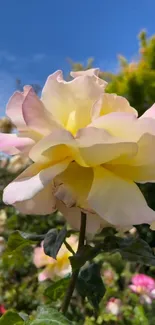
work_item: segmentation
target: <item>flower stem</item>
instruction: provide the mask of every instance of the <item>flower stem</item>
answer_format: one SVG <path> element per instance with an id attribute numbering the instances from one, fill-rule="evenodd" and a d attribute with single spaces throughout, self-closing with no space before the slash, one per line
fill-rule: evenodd
<path id="1" fill-rule="evenodd" d="M 71 253 L 73 255 L 75 255 L 75 253 L 71 246 L 70 246 L 66 240 L 64 240 L 64 243 L 66 247 Z"/>
<path id="2" fill-rule="evenodd" d="M 64 315 L 65 315 L 68 309 L 69 304 L 74 290 L 75 288 L 76 283 L 80 269 L 76 269 L 78 270 L 73 271 L 71 279 L 66 294 L 64 298 L 64 300 L 62 304 L 61 310 Z M 82 245 L 83 247 L 85 242 L 86 222 L 86 214 L 83 212 L 81 212 L 81 222 L 80 229 L 79 240 L 77 252 L 81 249 Z"/>

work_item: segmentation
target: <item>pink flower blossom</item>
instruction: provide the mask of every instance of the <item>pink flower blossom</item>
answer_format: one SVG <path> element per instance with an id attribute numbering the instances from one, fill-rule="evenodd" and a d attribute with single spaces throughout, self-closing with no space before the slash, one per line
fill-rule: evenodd
<path id="1" fill-rule="evenodd" d="M 113 270 L 112 269 L 108 269 L 104 271 L 103 274 L 104 279 L 104 283 L 109 286 L 112 286 L 115 280 L 115 274 Z"/>
<path id="2" fill-rule="evenodd" d="M 2 303 L 0 306 L 0 314 L 2 315 L 7 311 Z"/>
<path id="3" fill-rule="evenodd" d="M 155 280 L 151 277 L 144 274 L 137 274 L 132 277 L 132 284 L 129 286 L 131 290 L 139 295 L 140 295 L 142 301 L 144 301 L 149 304 L 152 302 L 152 299 L 155 299 Z"/>
<path id="4" fill-rule="evenodd" d="M 116 316 L 118 316 L 120 314 L 121 310 L 121 300 L 116 298 L 112 297 L 108 302 L 106 306 L 106 310 L 107 312 L 112 314 Z"/>

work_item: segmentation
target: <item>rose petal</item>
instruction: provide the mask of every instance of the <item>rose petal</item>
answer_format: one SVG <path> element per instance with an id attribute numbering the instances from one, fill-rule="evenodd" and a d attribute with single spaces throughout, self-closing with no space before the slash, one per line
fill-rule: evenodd
<path id="1" fill-rule="evenodd" d="M 148 276 L 144 274 L 137 274 L 132 277 L 132 281 L 133 285 L 134 285 L 138 287 L 140 286 L 141 287 L 147 290 L 153 290 L 155 286 L 155 283 L 154 279 L 149 276 Z"/>
<path id="2" fill-rule="evenodd" d="M 109 132 L 111 135 L 119 137 L 129 141 L 134 141 L 135 137 L 136 136 L 133 136 L 135 132 L 135 123 L 137 123 L 137 120 L 134 114 L 130 113 L 122 112 L 115 112 L 105 115 L 101 116 L 95 119 L 93 119 L 92 123 L 88 126 L 103 129 Z M 132 129 L 132 134 L 131 131 L 131 127 Z"/>
<path id="3" fill-rule="evenodd" d="M 66 82 L 63 78 L 63 72 L 60 70 L 58 70 L 56 71 L 48 77 L 51 79 L 56 80 L 60 82 L 61 81 L 62 82 Z"/>
<path id="4" fill-rule="evenodd" d="M 47 80 L 42 92 L 42 101 L 47 110 L 53 115 L 56 120 L 64 126 L 70 131 L 75 134 L 78 129 L 85 126 L 91 122 L 91 108 L 98 98 L 102 92 L 102 90 L 96 83 L 92 77 L 88 76 L 82 76 L 75 79 L 69 82 L 63 82 L 57 79 L 54 79 L 52 74 Z"/>
<path id="5" fill-rule="evenodd" d="M 75 147 L 76 144 L 74 139 L 70 132 L 69 132 L 64 129 L 58 128 L 56 128 L 52 130 L 52 132 L 46 137 L 45 137 L 34 146 L 30 152 L 30 158 L 34 161 L 41 161 L 39 160 L 45 161 L 49 160 L 51 163 L 53 162 L 62 160 L 68 156 L 71 155 L 71 150 L 70 152 L 69 148 Z"/>
<path id="6" fill-rule="evenodd" d="M 13 205 L 20 213 L 28 215 L 47 215 L 52 213 L 55 212 L 56 208 L 55 198 L 53 196 L 53 186 L 50 182 L 44 189 L 39 192 L 34 196 L 30 199 L 19 202 L 14 203 Z"/>
<path id="7" fill-rule="evenodd" d="M 95 167 L 94 170 L 94 179 L 93 183 L 88 199 L 89 206 L 105 220 L 111 224 L 119 226 L 119 225 L 124 226 L 146 223 L 152 223 L 155 219 L 155 212 L 148 207 L 146 202 L 142 194 L 136 184 L 131 181 L 126 180 L 121 178 L 109 171 L 102 167 Z"/>
<path id="8" fill-rule="evenodd" d="M 130 105 L 128 101 L 123 97 L 115 95 L 117 94 L 112 94 L 104 93 L 103 97 L 102 98 L 102 107 L 100 113 L 101 116 L 107 114 L 114 112 L 124 112 L 133 114 L 137 117 L 138 116 L 138 112 L 132 107 Z"/>
<path id="9" fill-rule="evenodd" d="M 47 256 L 44 252 L 44 251 L 43 247 L 36 247 L 34 250 L 33 262 L 36 267 L 39 268 L 52 263 L 53 261 L 54 263 L 54 259 L 51 257 Z"/>
<path id="10" fill-rule="evenodd" d="M 84 75 L 91 76 L 96 76 L 98 77 L 100 70 L 99 68 L 92 68 L 87 70 L 81 71 L 72 71 L 71 70 L 70 75 L 74 78 L 81 76 L 86 76 Z"/>
<path id="11" fill-rule="evenodd" d="M 23 92 L 16 91 L 10 99 L 7 105 L 6 110 L 6 115 L 11 119 L 12 123 L 16 126 L 18 130 L 22 130 L 26 128 L 26 124 L 24 120 L 22 109 L 22 105 L 24 100 L 31 88 L 30 86 L 25 86 Z"/>
<path id="12" fill-rule="evenodd" d="M 6 204 L 12 204 L 29 199 L 36 195 L 39 192 L 44 189 L 45 186 L 49 184 L 54 177 L 65 170 L 69 164 L 71 162 L 67 160 L 60 163 L 50 167 L 46 168 L 43 166 L 39 164 L 33 164 L 29 167 L 22 173 L 12 182 L 5 188 L 4 193 L 3 199 Z"/>
<path id="13" fill-rule="evenodd" d="M 55 128 L 51 133 L 51 134 L 44 138 L 35 145 L 30 152 L 29 155 L 32 160 L 36 162 L 38 161 L 41 162 L 51 162 L 52 164 L 60 161 L 70 156 L 71 160 L 75 160 L 82 166 L 87 166 L 81 156 L 75 140 L 71 133 L 61 128 Z"/>
<path id="14" fill-rule="evenodd" d="M 50 265 L 48 265 L 43 271 L 39 273 L 38 278 L 39 282 L 42 282 L 48 279 L 51 279 L 55 277 L 55 272 L 54 267 L 53 267 Z"/>
<path id="15" fill-rule="evenodd" d="M 24 119 L 27 126 L 33 130 L 40 133 L 44 135 L 46 135 L 50 133 L 53 126 L 56 126 L 56 124 L 52 118 L 52 115 L 47 111 L 45 109 L 43 104 L 36 94 L 32 87 L 31 87 L 24 100 L 22 106 L 22 110 Z"/>
<path id="16" fill-rule="evenodd" d="M 67 208 L 64 203 L 58 200 L 56 204 L 57 208 L 62 214 L 73 229 L 79 230 L 80 229 L 81 215 L 81 209 L 77 207 Z M 94 213 L 87 212 L 87 221 L 86 230 L 87 234 L 94 234 L 99 231 L 104 227 L 106 227 L 110 225 L 96 214 Z"/>
<path id="17" fill-rule="evenodd" d="M 119 137 L 124 139 L 125 140 L 132 141 L 136 142 L 139 141 L 143 134 L 148 133 L 154 135 L 155 135 L 155 120 L 150 118 L 142 118 L 138 119 L 133 115 L 135 114 L 127 113 L 121 113 L 117 112 L 119 113 L 110 113 L 106 115 L 100 117 L 92 121 L 92 123 L 88 126 L 104 129 L 108 131 L 111 135 Z"/>
<path id="18" fill-rule="evenodd" d="M 76 162 L 72 162 L 65 171 L 61 173 L 58 177 L 55 178 L 55 183 L 58 184 L 64 184 L 65 187 L 64 190 L 72 194 L 71 195 L 70 197 L 69 193 L 68 196 L 69 203 L 65 202 L 67 206 L 71 206 L 70 202 L 71 198 L 72 195 L 73 200 L 77 203 L 76 204 L 84 208 L 86 204 L 86 199 L 89 193 L 92 184 L 93 178 L 93 173 L 92 169 L 79 166 Z M 63 198 L 63 194 L 59 192 L 59 198 L 60 200 L 62 196 Z M 67 198 L 67 194 L 65 194 L 66 196 L 66 200 Z M 63 191 L 63 187 L 62 190 Z"/>
<path id="19" fill-rule="evenodd" d="M 29 150 L 32 146 L 34 143 L 34 141 L 32 139 L 28 138 L 23 138 L 19 137 L 15 134 L 8 134 L 0 133 L 0 150 L 7 154 L 11 154 L 12 155 L 17 154 L 20 152 L 22 152 L 29 151 Z"/>
<path id="20" fill-rule="evenodd" d="M 116 137 L 111 136 L 107 131 L 101 129 L 93 128 L 95 127 L 90 127 L 88 128 L 80 129 L 77 134 L 76 137 L 76 141 L 80 151 L 80 153 L 85 162 L 88 166 L 94 166 L 102 164 L 122 156 L 122 155 L 128 157 L 134 156 L 137 152 L 138 147 L 136 143 L 132 142 L 128 142 Z"/>
<path id="21" fill-rule="evenodd" d="M 155 182 L 155 158 L 153 154 L 151 153 L 155 151 L 155 136 L 150 134 L 145 133 L 140 139 L 137 143 L 138 147 L 138 154 L 132 157 L 129 157 L 121 162 L 121 157 L 120 157 L 109 163 L 105 166 L 113 172 L 121 176 L 121 177 L 131 179 L 138 183 Z"/>
<path id="22" fill-rule="evenodd" d="M 140 119 L 145 118 L 151 118 L 155 119 L 155 104 L 153 104 L 149 109 L 145 111 L 145 112 L 140 118 Z"/>
<path id="23" fill-rule="evenodd" d="M 94 68 L 83 71 L 73 71 L 69 74 L 74 78 L 81 76 L 90 76 L 94 78 L 95 82 L 103 88 L 103 91 L 107 85 L 107 82 L 102 79 L 98 77 L 100 72 L 101 71 L 97 68 L 93 69 Z"/>
<path id="24" fill-rule="evenodd" d="M 136 166 L 129 166 L 126 164 L 122 165 L 120 164 L 116 165 L 118 164 L 106 164 L 106 166 L 105 167 L 112 172 L 121 177 L 126 179 L 127 178 L 137 183 L 141 183 L 144 184 L 148 182 L 153 183 L 155 182 L 155 164 L 150 165 Z"/>
<path id="25" fill-rule="evenodd" d="M 66 84 L 68 83 L 64 82 L 63 83 L 62 71 L 56 71 L 56 72 L 48 77 L 43 89 L 41 99 L 46 109 L 53 115 L 57 122 L 59 122 L 64 126 L 67 121 L 69 113 L 73 110 L 70 104 L 69 106 L 70 96 L 68 98 L 68 88 Z"/>
<path id="26" fill-rule="evenodd" d="M 68 165 L 70 161 L 66 160 L 66 161 L 45 169 L 39 164 L 34 164 L 27 168 L 24 172 L 5 188 L 3 196 L 3 201 L 7 204 L 13 204 L 17 207 L 19 211 L 29 214 L 33 212 L 37 214 L 45 214 L 50 213 L 55 210 L 55 202 L 54 198 L 52 194 L 52 186 L 51 182 L 53 178 L 64 170 Z"/>
<path id="27" fill-rule="evenodd" d="M 137 286 L 131 284 L 130 286 L 129 284 L 129 287 L 133 292 L 138 293 L 138 289 Z"/>
<path id="28" fill-rule="evenodd" d="M 7 105 L 6 112 L 7 116 L 11 119 L 12 122 L 17 128 L 21 137 L 28 137 L 35 141 L 35 142 L 40 140 L 42 137 L 36 126 L 37 132 L 36 131 L 31 129 L 26 123 L 23 115 L 23 111 L 22 107 L 25 106 L 24 102 L 26 101 L 27 103 L 27 98 L 29 98 L 29 94 L 31 93 L 32 95 L 33 90 L 31 86 L 25 86 L 23 92 L 15 92 L 11 98 L 10 99 Z M 28 108 L 28 112 L 31 110 L 31 106 L 29 107 Z M 34 119 L 33 109 L 32 111 L 33 116 L 32 116 Z M 34 102 L 33 101 L 33 106 L 34 106 Z M 31 103 L 32 105 L 32 100 Z M 35 107 L 32 108 L 34 109 Z"/>
<path id="29" fill-rule="evenodd" d="M 92 121 L 96 119 L 100 116 L 100 112 L 102 107 L 102 94 L 93 105 L 91 111 L 91 119 Z"/>
<path id="30" fill-rule="evenodd" d="M 72 268 L 71 265 L 67 265 L 69 266 L 65 265 L 67 266 L 62 269 L 58 271 L 60 272 L 57 272 L 60 277 L 64 277 L 68 275 L 72 272 Z"/>

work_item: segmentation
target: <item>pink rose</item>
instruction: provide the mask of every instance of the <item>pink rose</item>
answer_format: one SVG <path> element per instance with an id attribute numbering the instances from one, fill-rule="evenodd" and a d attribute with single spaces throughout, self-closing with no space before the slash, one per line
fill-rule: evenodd
<path id="1" fill-rule="evenodd" d="M 132 291 L 140 295 L 142 299 L 142 301 L 146 302 L 146 303 L 150 304 L 155 297 L 155 280 L 149 276 L 148 276 L 144 274 L 136 274 L 138 275 L 134 275 L 131 280 L 132 284 L 129 286 Z"/>

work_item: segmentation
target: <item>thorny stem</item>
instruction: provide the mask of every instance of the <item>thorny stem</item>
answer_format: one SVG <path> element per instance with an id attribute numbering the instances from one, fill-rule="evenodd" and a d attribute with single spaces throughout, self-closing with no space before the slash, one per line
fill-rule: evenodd
<path id="1" fill-rule="evenodd" d="M 66 294 L 64 298 L 64 300 L 62 304 L 61 310 L 64 315 L 65 315 L 68 309 L 69 304 L 74 290 L 75 288 L 76 283 L 80 269 L 76 269 L 78 270 L 73 271 L 71 279 Z M 86 222 L 86 214 L 83 212 L 81 212 L 81 223 L 80 227 L 79 240 L 77 252 L 81 249 L 82 245 L 83 247 L 85 242 Z"/>

